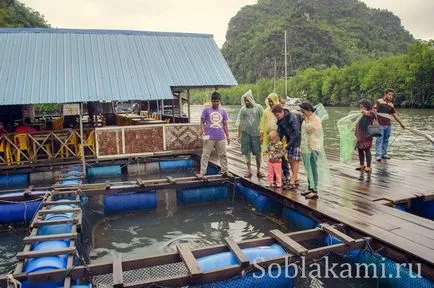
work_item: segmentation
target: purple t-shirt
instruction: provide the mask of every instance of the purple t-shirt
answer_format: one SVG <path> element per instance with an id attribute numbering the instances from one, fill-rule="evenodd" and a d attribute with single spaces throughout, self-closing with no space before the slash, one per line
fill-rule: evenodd
<path id="1" fill-rule="evenodd" d="M 228 119 L 227 113 L 222 109 L 215 109 L 211 107 L 207 107 L 202 112 L 201 119 L 205 119 L 205 135 L 209 136 L 209 140 L 221 140 L 225 139 L 225 135 L 223 127 L 223 121 L 227 121 Z"/>

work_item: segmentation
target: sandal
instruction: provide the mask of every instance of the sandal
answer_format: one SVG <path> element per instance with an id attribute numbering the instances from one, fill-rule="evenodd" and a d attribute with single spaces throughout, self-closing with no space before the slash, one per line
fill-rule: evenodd
<path id="1" fill-rule="evenodd" d="M 300 194 L 303 196 L 305 196 L 313 192 L 313 190 L 309 188 L 310 189 L 308 189 Z"/>
<path id="2" fill-rule="evenodd" d="M 360 171 L 361 171 L 365 170 L 365 166 L 361 166 L 356 168 L 355 169 L 355 170 Z"/>
<path id="3" fill-rule="evenodd" d="M 285 184 L 283 188 L 286 189 L 294 189 L 298 187 L 294 184 L 290 183 L 289 184 Z"/>
<path id="4" fill-rule="evenodd" d="M 257 178 L 261 178 L 265 177 L 264 174 L 260 173 L 262 172 L 257 172 Z"/>
<path id="5" fill-rule="evenodd" d="M 252 177 L 252 173 L 251 172 L 247 172 L 244 174 L 244 178 L 251 178 Z"/>
<path id="6" fill-rule="evenodd" d="M 364 171 L 367 173 L 371 173 L 372 172 L 372 168 L 370 167 L 366 167 Z"/>
<path id="7" fill-rule="evenodd" d="M 318 196 L 316 192 L 312 192 L 308 194 L 304 197 L 307 199 L 311 200 L 318 199 Z"/>

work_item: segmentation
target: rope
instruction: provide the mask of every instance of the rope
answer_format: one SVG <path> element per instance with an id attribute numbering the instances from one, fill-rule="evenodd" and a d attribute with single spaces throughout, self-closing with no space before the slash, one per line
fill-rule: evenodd
<path id="1" fill-rule="evenodd" d="M 389 147 L 392 146 L 392 145 L 400 134 L 402 133 L 403 129 L 402 129 L 400 130 L 399 131 L 397 135 L 396 135 L 390 144 Z"/>
<path id="2" fill-rule="evenodd" d="M 22 286 L 21 282 L 15 279 L 13 275 L 12 274 L 8 274 L 7 277 L 7 287 L 9 287 L 9 285 L 13 285 L 14 288 L 21 288 Z"/>

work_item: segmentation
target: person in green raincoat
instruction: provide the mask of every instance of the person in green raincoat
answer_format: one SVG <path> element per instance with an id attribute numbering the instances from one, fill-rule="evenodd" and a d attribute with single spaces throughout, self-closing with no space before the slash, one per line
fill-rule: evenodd
<path id="1" fill-rule="evenodd" d="M 251 165 L 251 156 L 252 154 L 256 157 L 257 173 L 258 178 L 264 177 L 260 171 L 261 163 L 260 129 L 260 123 L 263 113 L 263 107 L 255 102 L 251 90 L 248 90 L 241 98 L 242 107 L 238 114 L 236 125 L 238 128 L 238 139 L 241 145 L 241 152 L 246 157 L 247 169 L 246 173 L 244 177 L 248 178 L 252 176 Z"/>
<path id="2" fill-rule="evenodd" d="M 266 151 L 266 147 L 268 146 L 269 142 L 268 137 L 269 133 L 273 131 L 277 131 L 277 120 L 275 116 L 272 112 L 273 106 L 280 103 L 279 96 L 274 92 L 269 94 L 265 100 L 266 108 L 261 119 L 260 128 L 261 143 L 262 151 Z M 282 157 L 282 168 L 284 179 L 284 183 L 289 182 L 289 165 L 286 157 Z M 281 142 L 286 146 L 286 141 Z"/>
<path id="3" fill-rule="evenodd" d="M 324 138 L 321 120 L 316 109 L 310 102 L 304 102 L 299 105 L 300 110 L 303 115 L 304 119 L 301 126 L 301 142 L 300 146 L 303 163 L 307 174 L 308 182 L 308 189 L 301 194 L 308 199 L 314 199 L 318 198 L 318 188 L 330 184 L 330 175 L 324 147 Z"/>

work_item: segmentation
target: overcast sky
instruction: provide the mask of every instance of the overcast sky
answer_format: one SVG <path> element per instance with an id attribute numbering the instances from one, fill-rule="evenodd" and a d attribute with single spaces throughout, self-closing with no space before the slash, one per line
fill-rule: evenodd
<path id="1" fill-rule="evenodd" d="M 225 35 L 229 21 L 243 6 L 255 4 L 258 0 L 116 0 L 19 0 L 28 6 L 40 12 L 53 27 L 62 28 L 86 28 L 123 29 L 153 31 L 180 32 L 192 32 L 213 34 L 217 44 L 221 47 L 225 40 Z M 434 39 L 434 0 L 362 0 L 370 7 L 386 9 L 392 12 L 400 18 L 404 27 L 417 39 Z"/>

